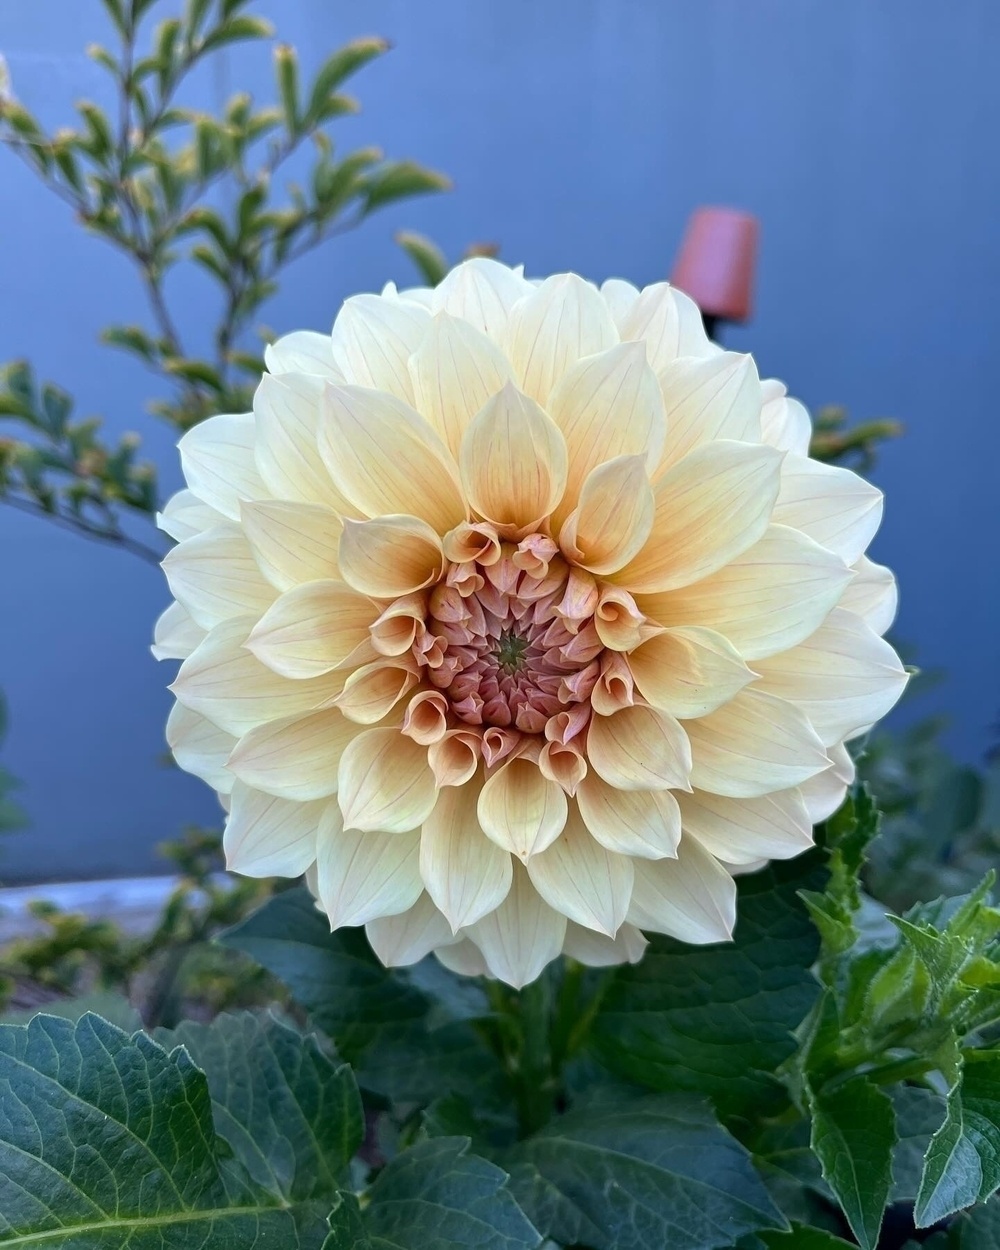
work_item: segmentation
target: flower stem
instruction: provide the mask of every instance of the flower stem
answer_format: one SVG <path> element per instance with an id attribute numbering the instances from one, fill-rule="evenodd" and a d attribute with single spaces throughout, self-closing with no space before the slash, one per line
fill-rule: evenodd
<path id="1" fill-rule="evenodd" d="M 553 1071 L 551 1039 L 551 1019 L 552 997 L 550 979 L 544 974 L 519 992 L 515 1001 L 520 1027 L 520 1042 L 517 1069 L 514 1075 L 520 1136 L 526 1137 L 543 1127 L 553 1115 L 556 1097 L 556 1079 Z"/>

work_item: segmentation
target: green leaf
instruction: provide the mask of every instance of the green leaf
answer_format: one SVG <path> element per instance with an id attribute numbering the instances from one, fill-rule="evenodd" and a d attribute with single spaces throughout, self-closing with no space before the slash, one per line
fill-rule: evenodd
<path id="1" fill-rule="evenodd" d="M 290 135 L 296 135 L 300 128 L 298 78 L 298 62 L 295 48 L 289 45 L 280 45 L 274 49 L 274 59 L 276 75 L 287 130 Z"/>
<path id="2" fill-rule="evenodd" d="M 768 1250 L 850 1250 L 853 1243 L 849 1243 L 827 1231 L 795 1223 L 790 1230 L 777 1232 L 767 1231 L 757 1234 L 760 1242 Z"/>
<path id="3" fill-rule="evenodd" d="M 329 1197 L 347 1178 L 348 1165 L 362 1143 L 364 1132 L 363 1108 L 353 1075 L 347 1064 L 338 1064 L 321 1050 L 315 1038 L 303 1037 L 270 1015 L 221 1015 L 208 1026 L 187 1021 L 167 1037 L 183 1045 L 206 1074 L 215 1111 L 215 1126 L 255 1182 L 290 1201 Z"/>
<path id="4" fill-rule="evenodd" d="M 0 1025 L 0 1247 L 34 1246 L 68 1250 L 178 1250 L 191 1246 L 222 1250 L 275 1246 L 309 1250 L 321 1244 L 328 1203 L 306 1202 L 291 1204 L 254 1184 L 232 1160 L 215 1135 L 207 1081 L 182 1047 L 169 1053 L 145 1034 L 131 1036 L 96 1016 L 87 1014 L 77 1023 L 40 1014 L 26 1026 Z"/>
<path id="5" fill-rule="evenodd" d="M 338 49 L 324 62 L 313 81 L 309 103 L 305 113 L 304 122 L 308 127 L 321 119 L 328 98 L 344 82 L 369 62 L 387 51 L 389 44 L 385 39 L 370 37 L 355 40 Z"/>
<path id="6" fill-rule="evenodd" d="M 228 19 L 206 35 L 200 46 L 203 53 L 240 41 L 257 40 L 271 37 L 274 32 L 273 24 L 262 18 L 247 16 L 237 16 Z"/>
<path id="7" fill-rule="evenodd" d="M 945 1100 L 932 1090 L 922 1087 L 901 1085 L 888 1090 L 895 1108 L 898 1139 L 893 1155 L 893 1187 L 890 1197 L 891 1202 L 912 1202 L 916 1199 L 924 1167 L 924 1158 L 932 1136 L 941 1125 L 945 1112 Z"/>
<path id="8" fill-rule="evenodd" d="M 433 241 L 418 233 L 405 231 L 399 231 L 395 236 L 396 242 L 401 246 L 417 267 L 426 283 L 432 287 L 437 286 L 447 274 L 449 267 L 446 257 Z"/>
<path id="9" fill-rule="evenodd" d="M 368 176 L 364 185 L 366 211 L 406 198 L 422 194 L 451 189 L 451 181 L 445 176 L 411 161 L 385 162 L 380 169 Z"/>
<path id="10" fill-rule="evenodd" d="M 529 1217 L 543 1233 L 567 1245 L 581 1243 L 596 1250 L 707 1250 L 731 1246 L 742 1234 L 785 1224 L 756 1173 L 744 1148 L 721 1127 L 702 1103 L 683 1097 L 649 1096 L 631 1101 L 619 1098 L 602 1103 L 595 1101 L 556 1120 L 508 1154 L 512 1190 Z"/>
<path id="11" fill-rule="evenodd" d="M 948 1250 L 1000 1250 L 1000 1201 L 994 1200 L 959 1217 L 951 1227 L 951 1235 Z"/>
<path id="12" fill-rule="evenodd" d="M 1000 1186 L 1000 1051 L 969 1054 L 949 1093 L 945 1120 L 929 1144 L 915 1211 L 917 1227 L 928 1227 L 958 1210 L 989 1199 Z"/>
<path id="13" fill-rule="evenodd" d="M 653 937 L 642 961 L 617 972 L 593 1024 L 592 1045 L 602 1062 L 629 1081 L 662 1091 L 687 1090 L 708 1095 L 724 1117 L 775 1113 L 787 1102 L 787 1096 L 773 1073 L 796 1049 L 792 1035 L 816 999 L 819 987 L 810 969 L 818 949 L 817 935 L 796 892 L 809 880 L 819 881 L 819 853 L 814 852 L 741 879 L 738 922 L 733 943 L 698 949 L 667 938 Z"/>
<path id="14" fill-rule="evenodd" d="M 399 1155 L 381 1172 L 368 1193 L 363 1213 L 353 1195 L 343 1194 L 330 1217 L 331 1231 L 323 1250 L 448 1250 L 535 1250 L 542 1238 L 518 1206 L 507 1185 L 507 1175 L 493 1164 L 469 1153 L 467 1138 L 441 1138 L 419 1144 Z"/>
<path id="15" fill-rule="evenodd" d="M 891 1101 L 885 1092 L 863 1078 L 855 1078 L 835 1089 L 822 1091 L 811 1098 L 813 1126 L 812 1147 L 821 1163 L 824 1177 L 837 1198 L 854 1233 L 863 1250 L 874 1250 L 890 1192 L 892 1152 L 896 1142 L 895 1115 Z"/>

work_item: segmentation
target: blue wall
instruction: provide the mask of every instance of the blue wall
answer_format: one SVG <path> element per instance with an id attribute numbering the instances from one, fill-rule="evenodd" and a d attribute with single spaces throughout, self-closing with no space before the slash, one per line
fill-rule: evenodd
<path id="1" fill-rule="evenodd" d="M 1000 170 L 998 166 L 1000 7 L 995 0 L 839 0 L 395 0 L 287 0 L 268 6 L 307 64 L 352 34 L 385 33 L 397 48 L 357 81 L 366 112 L 343 127 L 344 142 L 378 142 L 393 154 L 414 156 L 454 175 L 456 191 L 380 218 L 292 272 L 267 315 L 274 328 L 327 327 L 343 296 L 410 275 L 390 236 L 397 224 L 424 229 L 455 254 L 471 239 L 499 240 L 504 258 L 539 273 L 571 268 L 596 279 L 615 274 L 646 283 L 667 273 L 687 215 L 697 203 L 732 203 L 756 212 L 764 225 L 759 298 L 754 326 L 727 335 L 728 346 L 754 351 L 763 373 L 782 376 L 807 403 L 844 402 L 857 417 L 891 414 L 906 419 L 908 437 L 885 452 L 876 476 L 888 495 L 887 517 L 874 554 L 896 568 L 903 588 L 898 636 L 913 643 L 924 666 L 947 666 L 949 681 L 898 716 L 948 710 L 957 721 L 948 741 L 966 759 L 981 755 L 1000 709 L 997 547 Z M 144 870 L 154 864 L 152 847 L 187 821 L 214 821 L 215 802 L 198 783 L 161 765 L 167 670 L 148 657 L 148 633 L 167 595 L 156 570 L 0 508 L 0 683 L 10 698 L 13 725 L 5 762 L 24 778 L 35 829 L 2 849 L 6 877 Z M 140 368 L 96 345 L 102 324 L 144 317 L 143 302 L 125 262 L 80 230 L 16 161 L 0 152 L 0 359 L 23 355 L 74 392 L 83 411 L 105 413 L 111 430 L 141 429 L 169 488 L 178 482 L 170 438 L 141 412 L 153 390 Z M 101 78 L 79 49 L 106 34 L 98 0 L 0 0 L 0 38 L 19 96 L 56 124 L 77 95 L 99 96 Z M 269 91 L 268 57 L 241 51 L 199 86 L 206 102 L 230 87 Z M 192 326 L 200 313 L 193 288 L 182 291 Z"/>

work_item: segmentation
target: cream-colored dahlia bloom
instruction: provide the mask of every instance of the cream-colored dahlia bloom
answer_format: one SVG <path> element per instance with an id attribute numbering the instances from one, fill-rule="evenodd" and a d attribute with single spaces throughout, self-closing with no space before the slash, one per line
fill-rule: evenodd
<path id="1" fill-rule="evenodd" d="M 691 300 L 662 282 L 641 291 L 619 280 L 596 287 L 569 273 L 535 283 L 491 260 L 463 263 L 439 287 L 349 298 L 329 335 L 293 333 L 271 347 L 252 413 L 213 417 L 179 443 L 188 487 L 166 504 L 161 525 L 179 542 L 163 562 L 175 601 L 157 624 L 155 654 L 182 660 L 167 736 L 178 763 L 224 795 L 228 865 L 245 875 L 305 875 L 332 926 L 362 925 L 385 964 L 408 964 L 433 951 L 447 967 L 525 985 L 562 951 L 592 965 L 639 959 L 649 930 L 698 944 L 728 939 L 735 919 L 734 874 L 806 849 L 814 823 L 837 808 L 854 773 L 844 742 L 863 733 L 900 697 L 906 674 L 883 634 L 895 612 L 894 577 L 863 555 L 881 516 L 881 494 L 853 473 L 808 459 L 809 417 L 777 381 L 760 382 L 752 359 L 712 345 Z"/>

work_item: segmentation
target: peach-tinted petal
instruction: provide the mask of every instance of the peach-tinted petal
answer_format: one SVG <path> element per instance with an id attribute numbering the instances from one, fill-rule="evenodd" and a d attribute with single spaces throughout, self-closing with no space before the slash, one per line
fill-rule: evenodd
<path id="1" fill-rule="evenodd" d="M 317 845 L 317 886 L 320 900 L 333 928 L 366 924 L 377 917 L 401 914 L 413 906 L 422 892 L 418 866 L 419 838 L 417 831 L 399 833 L 363 832 L 343 827 L 337 804 L 328 804 L 320 824 Z"/>
<path id="2" fill-rule="evenodd" d="M 510 890 L 512 879 L 511 855 L 487 838 L 480 826 L 477 814 L 478 787 L 472 783 L 459 787 L 448 787 L 442 790 L 434 809 L 421 828 L 420 871 L 426 889 L 436 905 L 447 919 L 453 932 L 472 924 L 499 906 Z"/>
<path id="3" fill-rule="evenodd" d="M 730 798 L 696 790 L 693 794 L 680 796 L 679 803 L 685 839 L 694 838 L 705 851 L 730 865 L 749 864 L 762 859 L 786 859 L 800 854 L 812 844 L 812 824 L 799 790 L 795 788 L 763 795 L 757 798 Z"/>
<path id="4" fill-rule="evenodd" d="M 368 640 L 368 630 L 378 610 L 371 601 L 341 582 L 328 580 L 307 583 L 283 594 L 264 615 L 249 635 L 246 646 L 263 664 L 286 677 L 297 679 L 319 676 L 337 667 Z"/>
<path id="5" fill-rule="evenodd" d="M 860 616 L 872 630 L 881 635 L 889 629 L 895 618 L 898 606 L 898 592 L 895 578 L 891 570 L 862 556 L 853 567 L 854 575 L 839 602 L 839 606 Z"/>
<path id="6" fill-rule="evenodd" d="M 665 282 L 645 286 L 620 322 L 621 340 L 637 340 L 645 344 L 650 364 L 657 372 L 679 357 L 714 355 L 717 350 L 706 335 L 700 311 L 695 303 L 683 292 Z"/>
<path id="7" fill-rule="evenodd" d="M 428 759 L 438 787 L 462 786 L 466 784 L 476 772 L 481 754 L 481 740 L 478 735 L 470 730 L 448 730 L 442 737 L 428 747 Z"/>
<path id="8" fill-rule="evenodd" d="M 486 835 L 502 848 L 523 859 L 542 851 L 558 837 L 565 824 L 568 809 L 566 795 L 558 783 L 544 776 L 534 762 L 524 758 L 511 758 L 487 780 L 479 796 L 478 809 L 479 822 Z"/>
<path id="9" fill-rule="evenodd" d="M 514 377 L 509 362 L 495 342 L 467 322 L 441 312 L 434 317 L 420 346 L 409 360 L 409 367 L 413 383 L 415 406 L 437 432 L 457 459 L 465 431 L 475 414 Z"/>
<path id="10" fill-rule="evenodd" d="M 618 334 L 606 304 L 595 287 L 573 274 L 563 274 L 548 279 L 517 303 L 511 312 L 506 329 L 505 346 L 521 390 L 546 407 L 551 391 L 571 366 L 583 357 L 605 350 L 618 342 Z"/>
<path id="11" fill-rule="evenodd" d="M 263 613 L 276 597 L 276 591 L 261 574 L 244 533 L 237 525 L 227 523 L 185 540 L 168 553 L 162 563 L 172 594 L 186 609 L 197 624 L 206 629 L 237 616 Z"/>
<path id="12" fill-rule="evenodd" d="M 878 528 L 883 512 L 883 496 L 879 490 L 850 470 L 820 463 L 802 456 L 788 455 L 782 467 L 781 483 L 772 519 L 775 523 L 795 527 L 851 564 L 862 555 Z"/>
<path id="13" fill-rule="evenodd" d="M 595 630 L 602 644 L 612 650 L 626 652 L 637 647 L 660 630 L 661 626 L 649 620 L 639 608 L 633 596 L 622 587 L 606 585 L 601 589 L 594 617 Z"/>
<path id="14" fill-rule="evenodd" d="M 357 386 L 326 386 L 318 439 L 320 454 L 337 489 L 365 519 L 390 514 L 417 515 L 442 535 L 467 518 L 454 460 L 434 430 L 417 412 L 395 397 Z"/>
<path id="15" fill-rule="evenodd" d="M 787 701 L 757 691 L 751 687 L 742 691 L 717 711 L 699 719 L 685 722 L 693 756 L 691 779 L 696 788 L 731 797 L 758 797 L 771 791 L 794 787 L 826 768 L 829 762 L 821 740 L 802 711 Z"/>
<path id="16" fill-rule="evenodd" d="M 638 596 L 642 611 L 663 625 L 708 627 L 724 635 L 750 663 L 795 645 L 813 632 L 836 604 L 851 580 L 851 573 L 843 561 L 802 534 L 784 526 L 771 525 L 757 543 L 713 575 L 685 588 L 658 595 Z"/>
<path id="17" fill-rule="evenodd" d="M 177 701 L 169 714 L 166 727 L 166 739 L 177 765 L 185 771 L 193 774 L 221 793 L 227 793 L 233 788 L 234 778 L 225 765 L 236 743 L 235 737 L 218 728 L 213 722 Z"/>
<path id="18" fill-rule="evenodd" d="M 646 474 L 646 459 L 644 455 L 619 456 L 592 470 L 584 482 L 578 507 L 568 516 L 560 531 L 560 546 L 567 557 L 597 576 L 616 572 L 636 556 L 648 539 L 653 520 L 654 508 L 653 493 Z"/>
<path id="19" fill-rule="evenodd" d="M 545 903 L 529 880 L 526 870 L 519 864 L 515 864 L 513 886 L 504 901 L 499 907 L 465 931 L 482 953 L 490 973 L 498 979 L 517 988 L 521 988 L 537 978 L 545 966 L 560 953 L 566 930 L 566 918 Z M 455 948 L 447 948 L 439 956 L 447 965 Z"/>
<path id="20" fill-rule="evenodd" d="M 423 823 L 434 807 L 438 791 L 434 776 L 427 762 L 427 750 L 400 733 L 398 728 L 371 729 L 357 735 L 344 752 L 340 762 L 338 796 L 345 824 L 352 829 L 395 833 L 415 829 Z"/>
<path id="21" fill-rule="evenodd" d="M 326 709 L 303 716 L 288 717 L 262 725 L 242 736 L 229 761 L 230 770 L 247 785 L 278 797 L 306 801 L 328 797 L 336 792 L 338 783 L 338 766 L 341 756 L 358 731 L 337 709 Z"/>
<path id="22" fill-rule="evenodd" d="M 282 876 L 294 878 L 302 874 L 316 858 L 317 834 L 320 818 L 329 801 L 325 800 L 306 803 L 287 800 L 262 793 L 237 781 L 232 792 L 231 805 L 224 833 L 223 846 L 228 870 L 254 877 Z"/>
<path id="23" fill-rule="evenodd" d="M 628 664 L 641 694 L 651 705 L 681 719 L 698 717 L 715 710 L 752 681 L 755 675 L 747 666 L 734 646 L 721 633 L 701 627 L 674 627 L 656 635 L 628 654 Z"/>
<path id="24" fill-rule="evenodd" d="M 636 860 L 632 900 L 628 916 L 629 922 L 646 931 L 661 932 L 693 945 L 726 941 L 731 937 L 736 917 L 736 884 L 722 865 L 695 842 L 684 841 L 677 859 Z"/>
<path id="25" fill-rule="evenodd" d="M 655 514 L 650 538 L 641 553 L 614 576 L 616 580 L 634 592 L 647 593 L 685 587 L 717 571 L 756 542 L 763 535 L 770 520 L 779 485 L 781 454 L 765 446 L 718 440 L 696 448 L 665 473 L 654 486 Z"/>
<path id="26" fill-rule="evenodd" d="M 761 384 L 752 357 L 730 352 L 723 352 L 704 359 L 684 358 L 676 360 L 659 374 L 668 432 L 661 469 L 673 465 L 694 448 L 715 440 L 730 440 L 760 443 Z"/>
<path id="27" fill-rule="evenodd" d="M 377 957 L 387 967 L 409 966 L 422 960 L 435 948 L 449 943 L 452 937 L 450 925 L 425 891 L 414 905 L 404 912 L 391 916 L 377 916 L 366 924 L 366 936 Z"/>
<path id="28" fill-rule="evenodd" d="M 334 510 L 325 505 L 271 500 L 242 503 L 241 516 L 243 529 L 262 574 L 277 590 L 285 591 L 305 582 L 338 577 L 338 552 L 343 522 Z"/>
<path id="29" fill-rule="evenodd" d="M 353 671 L 344 683 L 344 687 L 335 704 L 354 723 L 370 725 L 382 721 L 420 680 L 416 663 L 409 655 L 396 659 L 380 658 Z"/>
<path id="30" fill-rule="evenodd" d="M 535 529 L 561 499 L 566 479 L 566 447 L 561 433 L 544 411 L 527 396 L 508 384 L 479 411 L 468 427 L 463 438 L 459 460 L 466 497 L 479 515 L 500 527 L 514 531 Z"/>
<path id="31" fill-rule="evenodd" d="M 331 334 L 331 349 L 334 366 L 349 383 L 387 392 L 411 404 L 413 397 L 408 362 L 410 356 L 419 346 L 430 320 L 428 312 L 413 302 L 386 299 L 366 294 L 347 299 L 337 317 Z"/>
<path id="32" fill-rule="evenodd" d="M 615 788 L 591 770 L 578 789 L 576 797 L 582 818 L 593 837 L 610 851 L 642 858 L 675 857 L 681 834 L 680 812 L 676 798 L 668 790 L 624 790 Z"/>
<path id="33" fill-rule="evenodd" d="M 593 717 L 588 730 L 587 753 L 591 766 L 609 785 L 623 790 L 688 789 L 692 761 L 690 745 L 684 730 L 674 718 L 653 708 L 634 705 L 611 716 Z"/>
<path id="34" fill-rule="evenodd" d="M 362 522 L 346 520 L 339 550 L 339 564 L 344 580 L 359 593 L 376 597 L 393 599 L 429 586 L 441 577 L 445 565 L 440 538 L 427 522 L 413 516 L 389 515 Z"/>
<path id="35" fill-rule="evenodd" d="M 633 877 L 632 860 L 626 856 L 609 851 L 592 837 L 574 806 L 571 810 L 564 830 L 552 845 L 527 861 L 529 879 L 546 902 L 573 922 L 613 937 L 623 922 L 630 902 Z"/>
<path id="36" fill-rule="evenodd" d="M 207 419 L 185 433 L 178 443 L 186 483 L 202 502 L 232 520 L 238 519 L 240 500 L 261 498 L 268 493 L 258 472 L 254 456 L 256 434 L 253 414 L 224 414 Z"/>

